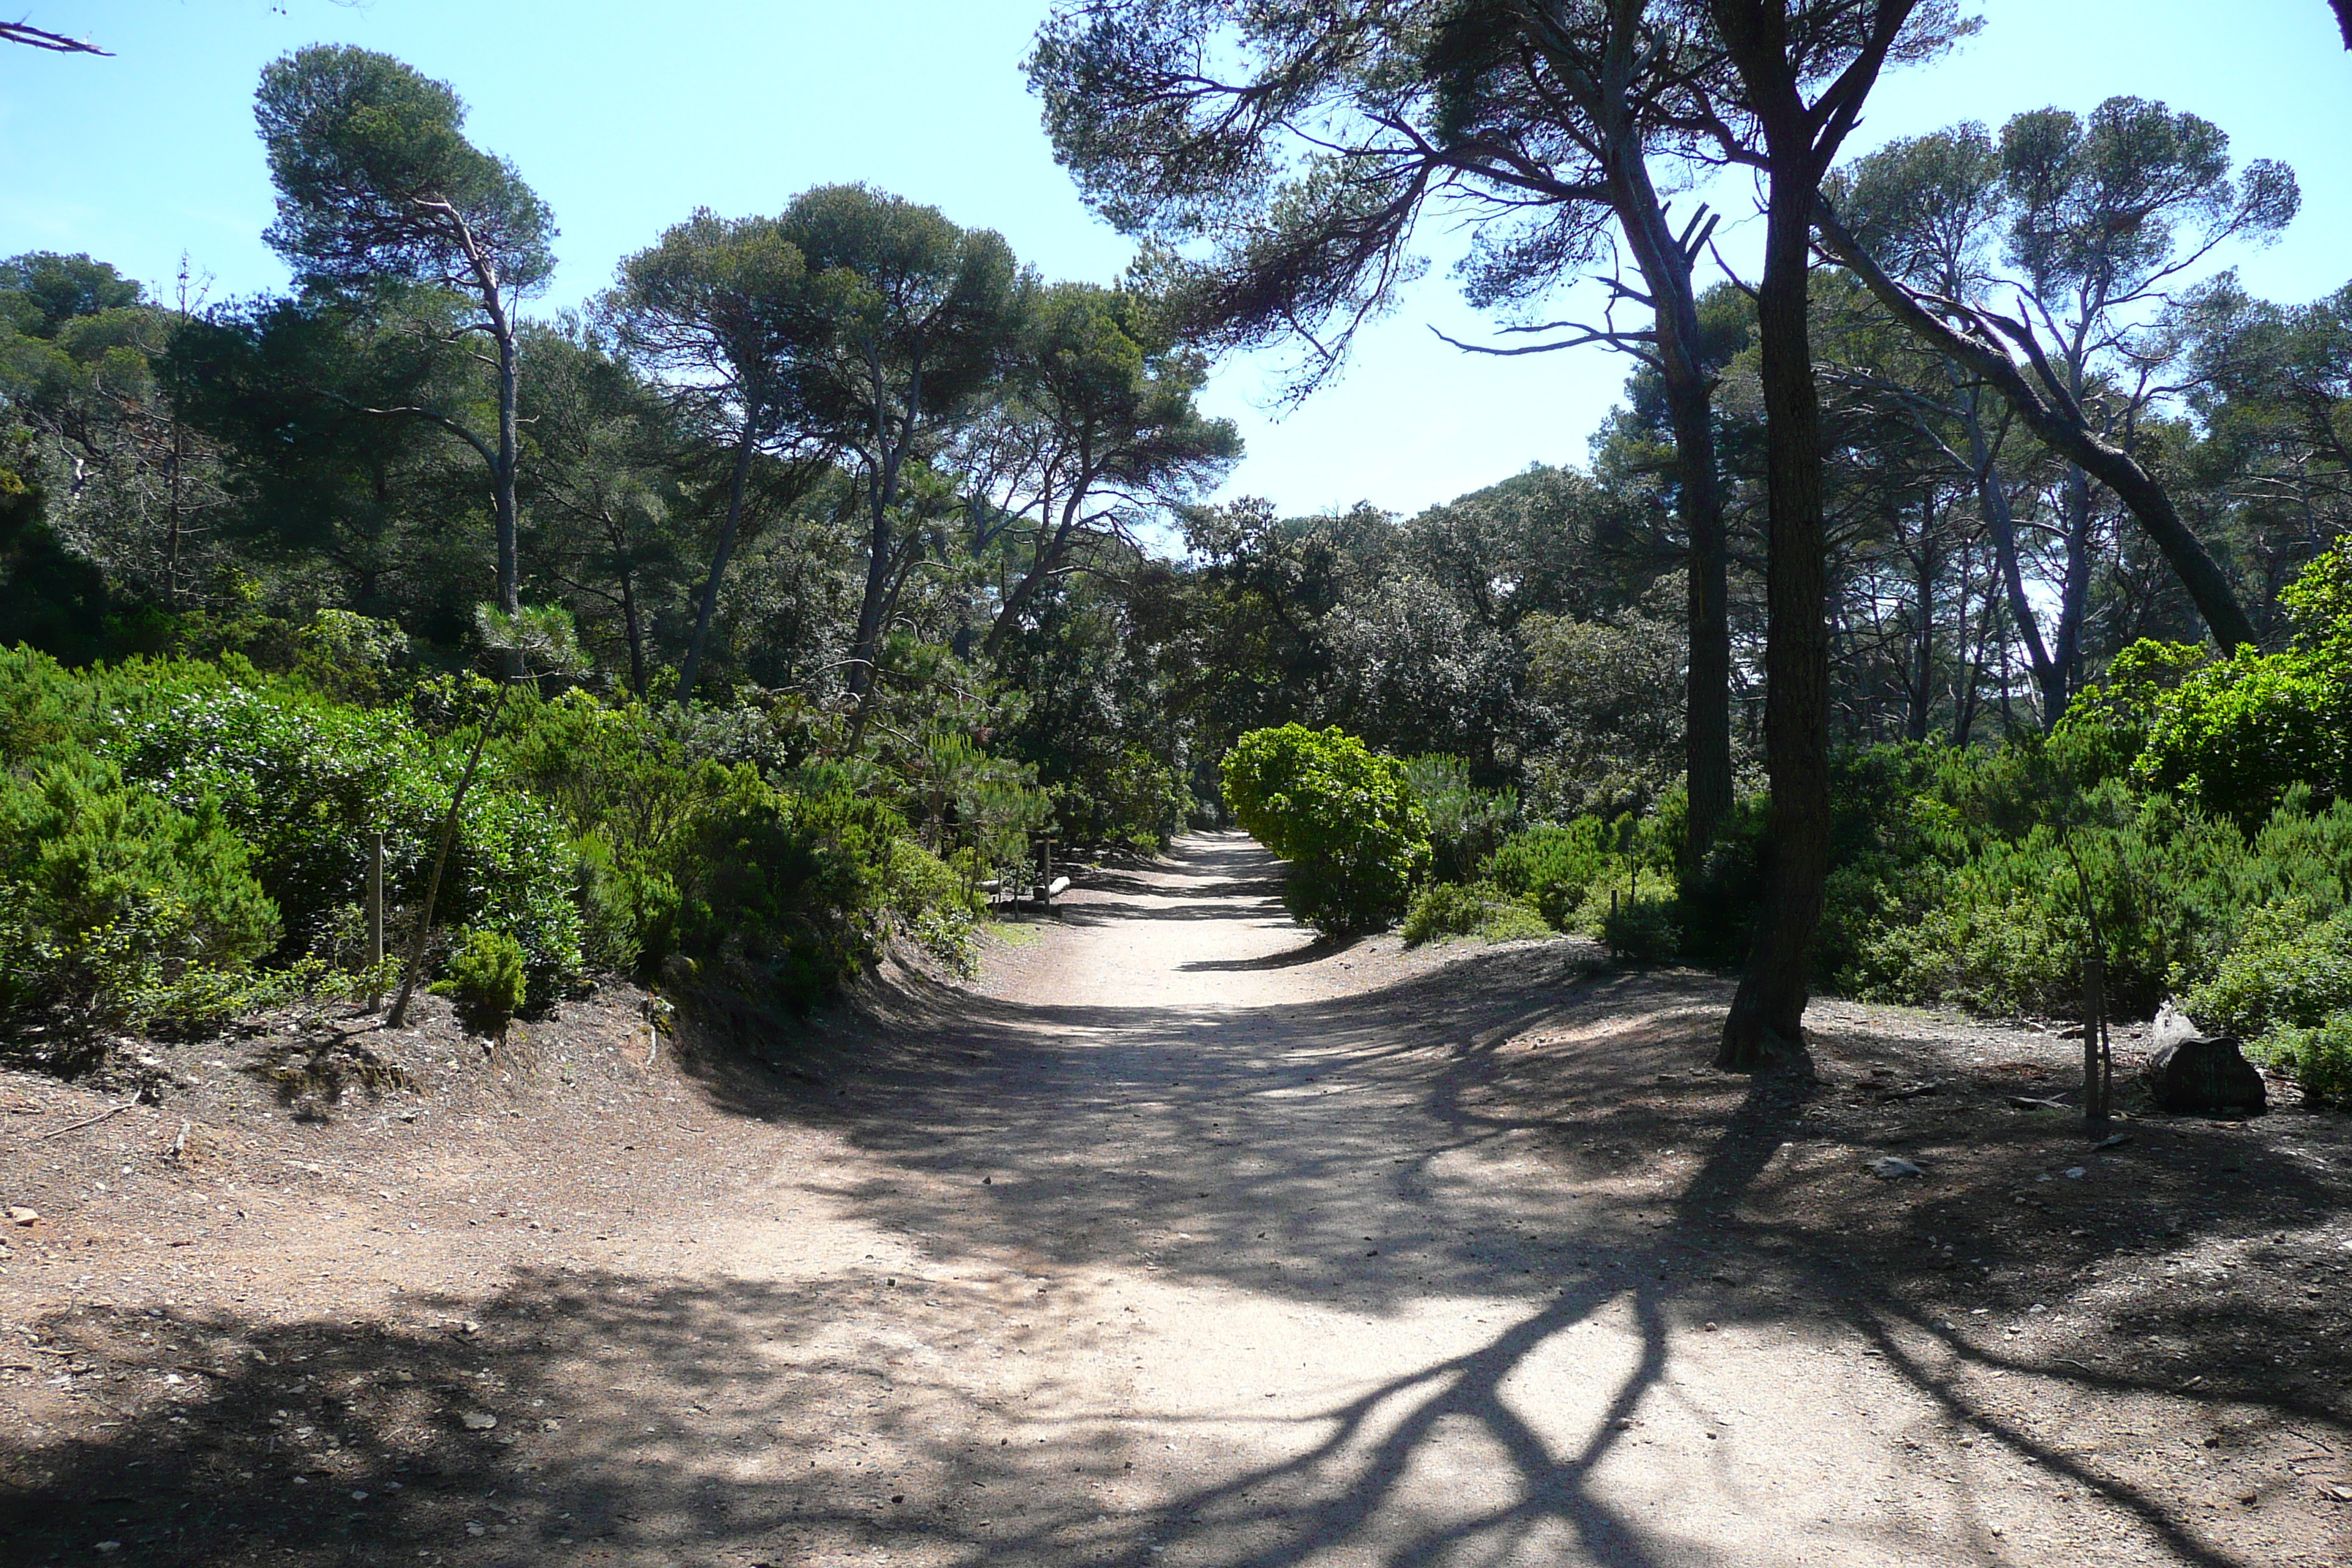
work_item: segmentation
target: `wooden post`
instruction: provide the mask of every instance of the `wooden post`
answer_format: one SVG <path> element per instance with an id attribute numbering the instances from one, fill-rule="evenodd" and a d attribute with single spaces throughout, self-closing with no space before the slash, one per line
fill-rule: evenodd
<path id="1" fill-rule="evenodd" d="M 368 942 L 367 964 L 372 981 L 368 1012 L 376 1012 L 382 1005 L 382 993 L 375 981 L 384 955 L 383 872 L 383 833 L 379 829 L 373 836 L 367 888 L 367 927 Z"/>
<path id="2" fill-rule="evenodd" d="M 2104 958 L 2095 952 L 2085 959 L 2084 970 L 2084 1106 L 2086 1131 L 2095 1131 L 2107 1118 L 2105 1068 L 2105 1025 L 2104 1003 Z"/>

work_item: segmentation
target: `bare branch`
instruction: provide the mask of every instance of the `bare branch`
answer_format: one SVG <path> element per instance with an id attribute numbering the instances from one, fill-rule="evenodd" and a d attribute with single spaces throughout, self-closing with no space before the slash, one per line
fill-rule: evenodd
<path id="1" fill-rule="evenodd" d="M 32 26 L 24 22 L 0 24 L 0 41 L 20 44 L 54 52 L 88 54 L 113 58 L 111 52 L 83 39 L 77 39 Z"/>

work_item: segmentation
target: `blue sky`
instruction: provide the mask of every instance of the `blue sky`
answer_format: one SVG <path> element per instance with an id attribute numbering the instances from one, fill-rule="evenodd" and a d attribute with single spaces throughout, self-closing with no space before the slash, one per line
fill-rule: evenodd
<path id="1" fill-rule="evenodd" d="M 287 49 L 326 39 L 384 49 L 459 89 L 478 143 L 509 156 L 558 214 L 562 268 L 541 309 L 575 302 L 608 282 L 615 261 L 700 204 L 729 213 L 774 210 L 808 184 L 856 179 L 940 205 L 961 223 L 994 226 L 1048 276 L 1111 279 L 1129 247 L 1087 214 L 1052 158 L 1018 68 L 1045 0 L 865 0 L 853 5 L 791 0 L 670 0 L 658 6 L 577 0 L 16 0 L 16 16 L 113 48 L 110 60 L 0 49 L 0 255 L 36 248 L 89 252 L 151 282 L 169 280 L 184 251 L 218 297 L 282 287 L 284 271 L 260 242 L 271 195 L 249 109 L 259 68 Z M 2048 103 L 2083 110 L 2118 91 L 2158 99 L 2221 123 L 2240 157 L 2284 158 L 2302 178 L 2305 210 L 2281 244 L 2235 259 L 2257 293 L 2304 300 L 2352 280 L 2352 67 L 2324 0 L 1990 0 L 1985 32 L 1953 59 L 1882 83 L 1854 149 L 1969 117 L 1990 121 Z M 1244 361 L 1223 369 L 1206 401 L 1241 423 L 1251 449 L 1232 487 L 1299 512 L 1364 500 L 1409 511 L 1541 461 L 1582 462 L 1590 432 L 1617 397 L 1624 363 L 1595 348 L 1509 362 L 1467 357 L 1430 336 L 1431 323 L 1463 338 L 1482 331 L 1446 278 L 1449 234 L 1433 226 L 1431 273 L 1364 339 L 1344 381 L 1278 419 L 1267 410 L 1265 368 Z M 1757 225 L 1745 186 L 1720 192 L 1734 260 L 1749 252 Z"/>

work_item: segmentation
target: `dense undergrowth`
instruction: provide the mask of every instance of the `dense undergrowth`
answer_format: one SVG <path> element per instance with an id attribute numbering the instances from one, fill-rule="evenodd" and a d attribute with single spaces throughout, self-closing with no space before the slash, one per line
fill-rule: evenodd
<path id="1" fill-rule="evenodd" d="M 184 1036 L 276 1001 L 382 991 L 408 947 L 449 800 L 486 721 L 492 723 L 480 772 L 458 815 L 427 951 L 450 989 L 490 1018 L 579 991 L 599 975 L 686 976 L 804 1007 L 899 937 L 961 963 L 982 917 L 985 881 L 1018 874 L 1054 804 L 1027 773 L 942 734 L 925 737 L 896 763 L 815 757 L 795 716 L 746 705 L 725 710 L 602 700 L 577 687 L 550 696 L 521 681 L 498 702 L 496 683 L 477 675 L 398 676 L 381 653 L 393 640 L 341 637 L 337 656 L 268 673 L 244 657 L 136 658 L 75 670 L 25 647 L 0 652 L 0 1036 L 19 1057 L 71 1065 L 113 1031 Z M 382 835 L 388 957 L 371 972 L 365 949 L 369 861 Z M 1167 811 L 1157 799 L 1129 837 L 1147 837 Z"/>
<path id="2" fill-rule="evenodd" d="M 2051 737 L 2020 736 L 1997 748 L 1909 743 L 1846 752 L 1834 763 L 1832 876 L 1815 965 L 1822 983 L 1869 999 L 1960 1004 L 1990 1014 L 2070 1016 L 2080 1008 L 2085 957 L 2104 957 L 2111 1006 L 2141 1017 L 2172 996 L 2204 1024 L 2238 1034 L 2318 1097 L 2352 1096 L 2352 558 L 2340 550 L 2316 561 L 2285 596 L 2295 635 L 2286 650 L 2211 660 L 2193 647 L 2145 643 L 2126 651 Z M 1733 964 L 1744 954 L 1770 854 L 1761 800 L 1745 800 L 1696 876 L 1677 878 L 1671 848 L 1681 840 L 1678 799 L 1669 795 L 1651 813 L 1520 826 L 1489 847 L 1496 820 L 1516 804 L 1498 796 L 1432 814 L 1434 858 L 1455 875 L 1421 887 L 1403 922 L 1408 940 L 1561 930 L 1592 935 L 1626 956 Z M 1424 760 L 1416 778 L 1449 776 Z"/>

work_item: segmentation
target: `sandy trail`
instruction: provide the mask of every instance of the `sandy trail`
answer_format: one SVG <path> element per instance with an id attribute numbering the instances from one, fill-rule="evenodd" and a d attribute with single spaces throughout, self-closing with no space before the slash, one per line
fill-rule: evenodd
<path id="1" fill-rule="evenodd" d="M 113 1563 L 902 1564 L 911 1568 L 1365 1568 L 2273 1561 L 2204 1501 L 2156 1499 L 2095 1455 L 2048 1440 L 2067 1399 L 2101 1400 L 2101 1442 L 2172 1443 L 2189 1414 L 1968 1349 L 1941 1314 L 1857 1310 L 1832 1258 L 1803 1261 L 1759 1214 L 1792 1163 L 1790 1107 L 1738 1081 L 1664 1137 L 1618 1125 L 1627 1089 L 1698 1060 L 1715 982 L 1591 981 L 1589 950 L 1563 942 L 1482 957 L 1313 942 L 1280 911 L 1276 864 L 1244 838 L 1201 836 L 1156 869 L 1104 876 L 971 989 L 910 983 L 887 1017 L 789 1093 L 716 1064 L 700 1084 L 649 1078 L 637 1102 L 603 1089 L 570 1148 L 497 1150 L 510 1113 L 380 1128 L 383 1192 L 272 1210 L 280 1298 L 97 1303 L 66 1235 L 15 1310 L 50 1340 L 16 1389 L 23 1468 L 0 1501 L 1 1562 L 81 1561 L 106 1538 Z M 1507 1054 L 1544 1052 L 1544 1095 L 1508 1093 Z M 148 1380 L 148 1404 L 89 1424 Z"/>
<path id="2" fill-rule="evenodd" d="M 1712 1322 L 1744 1260 L 1658 1241 L 1673 1215 L 1622 1182 L 1580 1182 L 1527 1147 L 1533 1126 L 1462 1105 L 1461 1053 L 1540 1023 L 1556 1005 L 1542 991 L 1448 1016 L 1444 987 L 1403 1018 L 1360 996 L 1381 967 L 1311 942 L 1281 913 L 1271 858 L 1244 839 L 1191 839 L 1171 869 L 1128 877 L 1066 910 L 1066 929 L 996 976 L 997 1024 L 965 1031 L 977 1059 L 961 1080 L 910 1095 L 900 1118 L 853 1134 L 881 1163 L 849 1189 L 808 1194 L 831 1245 L 798 1252 L 887 1270 L 941 1305 L 884 1327 L 861 1324 L 780 1353 L 804 1371 L 887 1344 L 899 1352 L 879 1399 L 837 1411 L 873 1445 L 866 1468 L 897 1478 L 874 1530 L 803 1535 L 804 1549 L 882 1544 L 892 1562 L 1200 1564 L 1918 1563 L 2033 1561 L 2044 1546 L 2092 1562 L 2169 1554 L 2132 1519 L 2076 1519 L 2042 1471 L 1980 1437 L 1885 1363 L 1906 1351 L 1799 1311 Z M 953 1299 L 1014 1313 L 996 1342 L 964 1341 Z M 745 1237 L 732 1257 L 753 1274 L 769 1243 Z"/>

